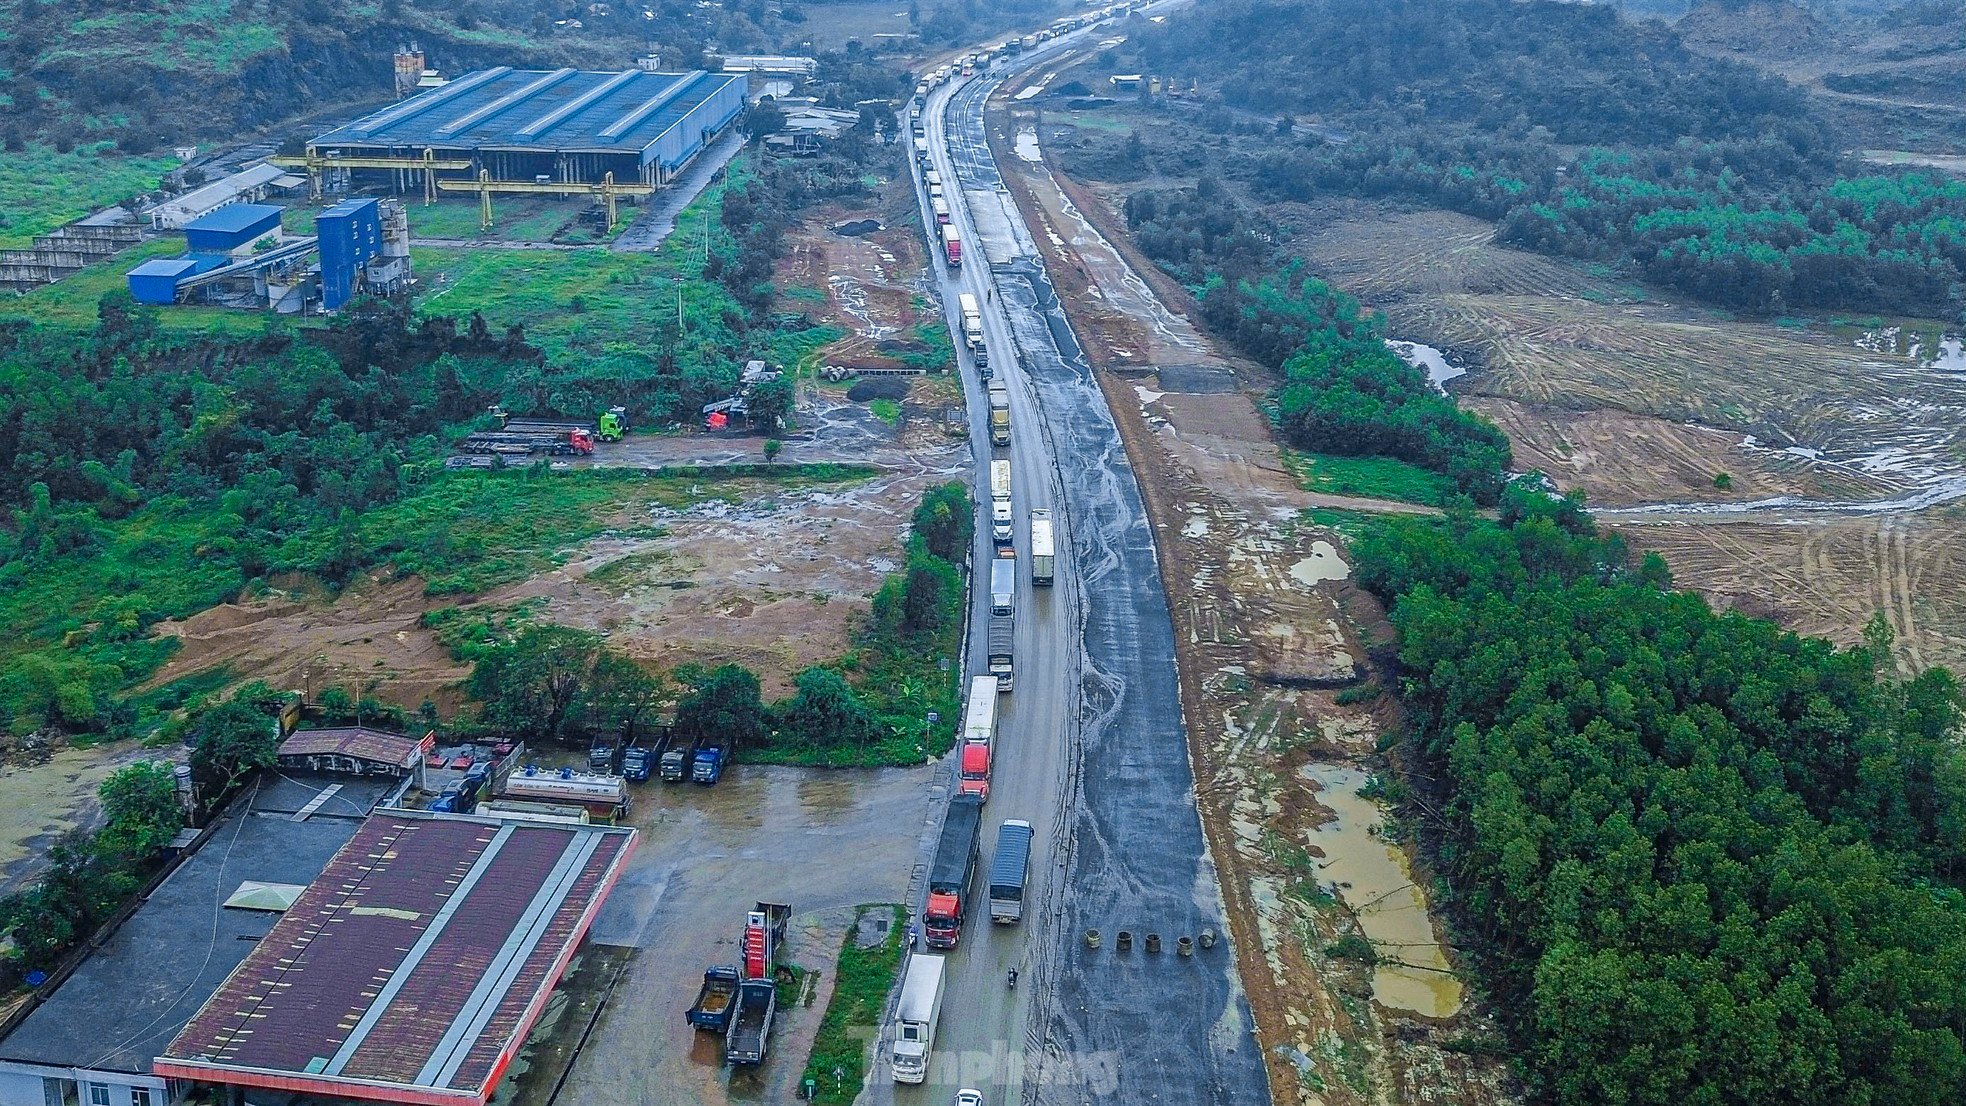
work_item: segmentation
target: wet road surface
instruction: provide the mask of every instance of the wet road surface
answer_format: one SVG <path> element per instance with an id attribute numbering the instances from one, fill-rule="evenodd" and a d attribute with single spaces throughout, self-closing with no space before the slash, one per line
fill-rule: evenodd
<path id="1" fill-rule="evenodd" d="M 1031 507 L 1051 506 L 1060 528 L 1056 589 L 1032 589 L 1020 560 L 1014 694 L 1007 696 L 983 844 L 985 866 L 998 821 L 1026 817 L 1036 829 L 1026 923 L 1012 930 L 972 916 L 951 959 L 930 1082 L 918 1088 L 888 1082 L 883 1053 L 869 1089 L 871 1102 L 947 1103 L 958 1086 L 978 1086 L 993 1102 L 1268 1103 L 1266 1076 L 1227 940 L 1188 959 L 1175 955 L 1176 939 L 1224 929 L 1220 895 L 1198 822 L 1175 674 L 1172 627 L 1143 503 L 1114 421 L 984 142 L 982 106 L 1000 74 L 932 93 L 924 113 L 933 163 L 943 176 L 965 247 L 965 264 L 953 274 L 939 265 L 946 304 L 968 290 L 984 302 L 986 340 L 1011 393 L 1013 442 L 1013 497 L 1021 553 Z M 983 392 L 963 353 L 980 472 L 991 455 L 981 418 Z M 1018 68 L 1059 61 L 1084 35 L 1021 57 Z M 979 596 L 970 670 L 979 666 L 985 596 Z M 1004 971 L 1015 964 L 1024 974 L 1017 992 L 1007 989 Z M 1120 928 L 1137 935 L 1133 951 L 1115 950 Z M 1149 932 L 1161 936 L 1165 951 L 1150 955 L 1142 947 Z M 1101 930 L 1103 948 L 1086 950 L 1081 935 Z M 1004 197 L 981 205 L 979 221 L 969 219 L 977 198 Z M 975 556 L 990 556 L 984 524 Z"/>

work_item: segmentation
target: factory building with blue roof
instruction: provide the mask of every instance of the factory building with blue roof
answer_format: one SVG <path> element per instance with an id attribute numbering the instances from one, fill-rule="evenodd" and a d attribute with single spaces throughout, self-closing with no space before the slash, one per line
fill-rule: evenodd
<path id="1" fill-rule="evenodd" d="M 742 111 L 749 88 L 744 74 L 709 73 L 603 72 L 578 70 L 528 71 L 497 67 L 462 76 L 313 139 L 313 152 L 325 158 L 472 161 L 472 170 L 438 169 L 439 177 L 474 180 L 481 169 L 497 180 L 598 183 L 611 172 L 616 183 L 660 187 Z M 354 168 L 350 171 L 392 177 L 396 171 Z"/>

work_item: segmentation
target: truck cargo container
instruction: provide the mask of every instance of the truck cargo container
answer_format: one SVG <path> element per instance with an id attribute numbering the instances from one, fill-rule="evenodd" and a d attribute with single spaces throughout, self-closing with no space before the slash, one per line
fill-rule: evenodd
<path id="1" fill-rule="evenodd" d="M 990 743 L 995 739 L 997 726 L 997 680 L 988 674 L 971 678 L 960 739 L 964 743 Z"/>
<path id="2" fill-rule="evenodd" d="M 945 972 L 945 957 L 921 953 L 910 958 L 899 998 L 896 1004 L 891 1035 L 891 1072 L 895 1082 L 918 1084 L 925 1082 L 938 1024 Z"/>
<path id="3" fill-rule="evenodd" d="M 987 666 L 990 673 L 997 678 L 999 692 L 1009 692 L 1013 690 L 1013 619 L 1008 616 L 992 616 L 988 622 L 986 632 Z"/>
<path id="4" fill-rule="evenodd" d="M 976 297 L 971 293 L 964 292 L 959 295 L 959 304 L 962 321 L 962 333 L 966 345 L 973 351 L 982 347 L 984 343 L 980 306 Z"/>
<path id="5" fill-rule="evenodd" d="M 1054 582 L 1055 543 L 1051 510 L 1040 508 L 1030 511 L 1030 552 L 1032 583 L 1037 586 L 1051 586 Z"/>
<path id="6" fill-rule="evenodd" d="M 953 225 L 942 225 L 940 229 L 946 265 L 951 268 L 956 268 L 960 267 L 962 255 L 962 245 L 956 229 Z"/>
<path id="7" fill-rule="evenodd" d="M 981 802 L 972 796 L 957 796 L 948 804 L 938 844 L 930 870 L 924 920 L 925 941 L 930 948 L 956 948 L 970 899 L 977 858 L 981 819 Z"/>
<path id="8" fill-rule="evenodd" d="M 1015 559 L 998 557 L 991 561 L 991 614 L 996 615 L 1013 615 L 1015 583 Z"/>
<path id="9" fill-rule="evenodd" d="M 1021 920 L 1033 827 L 1025 820 L 1008 820 L 999 827 L 989 877 L 989 904 L 993 923 L 1014 924 Z"/>
<path id="10" fill-rule="evenodd" d="M 1008 447 L 1011 442 L 1011 421 L 1009 401 L 1007 388 L 1000 383 L 992 383 L 988 392 L 990 437 L 993 446 Z"/>
<path id="11" fill-rule="evenodd" d="M 951 221 L 951 214 L 947 200 L 942 197 L 933 197 L 930 202 L 937 225 L 948 225 Z"/>

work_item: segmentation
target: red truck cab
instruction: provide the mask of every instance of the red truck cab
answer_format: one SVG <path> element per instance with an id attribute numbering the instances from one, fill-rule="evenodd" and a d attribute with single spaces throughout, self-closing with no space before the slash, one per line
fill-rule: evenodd
<path id="1" fill-rule="evenodd" d="M 991 746 L 984 742 L 971 742 L 963 746 L 960 756 L 960 795 L 975 795 L 980 802 L 987 802 L 992 759 Z"/>
<path id="2" fill-rule="evenodd" d="M 927 945 L 932 948 L 949 949 L 956 947 L 962 926 L 963 909 L 961 894 L 932 892 L 927 897 L 924 915 L 924 934 Z"/>

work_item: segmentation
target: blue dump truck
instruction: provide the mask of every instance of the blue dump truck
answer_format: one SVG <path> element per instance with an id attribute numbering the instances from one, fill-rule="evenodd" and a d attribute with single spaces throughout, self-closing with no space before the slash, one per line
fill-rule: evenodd
<path id="1" fill-rule="evenodd" d="M 721 740 L 709 739 L 699 744 L 695 751 L 692 762 L 691 779 L 698 784 L 713 785 L 719 781 L 726 762 L 727 747 Z"/>
<path id="2" fill-rule="evenodd" d="M 697 1029 L 724 1032 L 729 1028 L 735 998 L 741 981 L 739 968 L 728 965 L 712 966 L 704 972 L 703 983 L 695 1002 L 686 1013 L 686 1021 Z"/>

